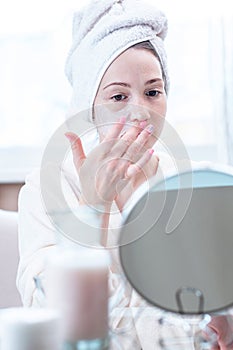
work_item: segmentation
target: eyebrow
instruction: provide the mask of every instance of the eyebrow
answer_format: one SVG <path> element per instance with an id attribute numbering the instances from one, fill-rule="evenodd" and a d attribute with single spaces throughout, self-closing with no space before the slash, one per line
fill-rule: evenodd
<path id="1" fill-rule="evenodd" d="M 150 85 L 154 83 L 161 82 L 163 82 L 163 79 L 161 78 L 154 78 L 156 79 L 152 79 L 146 82 L 145 85 Z"/>
<path id="2" fill-rule="evenodd" d="M 104 87 L 103 90 L 104 90 L 109 87 L 111 86 L 120 85 L 118 86 L 130 87 L 130 84 L 129 84 L 122 82 L 113 82 L 109 84 Z"/>
<path id="3" fill-rule="evenodd" d="M 104 90 L 109 87 L 114 86 L 118 86 L 131 87 L 130 84 L 123 82 L 113 82 L 109 84 L 104 87 L 103 90 Z M 164 81 L 160 78 L 154 78 L 156 79 L 151 79 L 144 84 L 146 85 L 150 85 L 154 83 L 160 82 Z"/>

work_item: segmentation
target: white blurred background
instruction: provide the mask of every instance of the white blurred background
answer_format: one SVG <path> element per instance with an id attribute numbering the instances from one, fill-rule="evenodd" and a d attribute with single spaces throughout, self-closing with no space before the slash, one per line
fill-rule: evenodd
<path id="1" fill-rule="evenodd" d="M 0 151 L 0 180 L 12 176 L 17 180 L 23 180 L 26 173 L 39 164 L 40 158 L 47 141 L 54 131 L 64 120 L 66 110 L 70 100 L 71 90 L 64 73 L 64 67 L 66 56 L 71 44 L 72 13 L 88 1 L 84 0 L 42 0 L 38 2 L 27 0 L 2 0 L 0 6 Z M 186 145 L 191 157 L 197 160 L 210 160 L 233 165 L 233 14 L 230 6 L 231 0 L 223 0 L 216 2 L 209 0 L 146 0 L 155 4 L 166 13 L 169 23 L 168 35 L 165 42 L 167 51 L 171 86 L 169 95 L 167 120 L 175 127 Z"/>

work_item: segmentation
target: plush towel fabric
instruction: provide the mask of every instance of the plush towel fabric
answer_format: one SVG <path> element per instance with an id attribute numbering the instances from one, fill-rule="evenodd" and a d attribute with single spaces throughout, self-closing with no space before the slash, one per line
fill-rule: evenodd
<path id="1" fill-rule="evenodd" d="M 68 113 L 68 117 L 82 111 L 92 108 L 93 103 L 99 84 L 104 73 L 113 60 L 126 49 L 136 43 L 149 40 L 154 47 L 160 59 L 164 77 L 166 92 L 169 84 L 167 70 L 166 57 L 163 42 L 167 32 L 167 20 L 164 14 L 156 8 L 141 0 L 92 0 L 82 11 L 75 13 L 73 24 L 73 44 L 69 53 L 66 64 L 66 73 L 69 80 L 73 87 L 73 94 L 71 103 L 71 107 Z M 87 118 L 91 119 L 91 113 L 87 113 Z"/>

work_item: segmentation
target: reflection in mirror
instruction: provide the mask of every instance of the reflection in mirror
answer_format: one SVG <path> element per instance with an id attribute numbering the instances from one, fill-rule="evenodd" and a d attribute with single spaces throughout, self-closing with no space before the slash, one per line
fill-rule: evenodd
<path id="1" fill-rule="evenodd" d="M 165 179 L 162 183 L 156 183 L 150 187 L 132 208 L 125 218 L 120 237 L 120 258 L 125 273 L 129 281 L 139 294 L 150 303 L 170 313 L 180 314 L 191 317 L 220 312 L 233 306 L 233 282 L 232 275 L 233 257 L 232 253 L 233 239 L 233 218 L 232 214 L 233 196 L 233 172 L 225 166 L 209 166 L 193 169 L 192 174 L 193 183 L 191 200 L 179 225 L 168 233 L 166 229 L 171 216 L 175 211 L 179 212 L 179 208 L 175 208 L 178 194 L 190 190 L 185 184 L 185 177 L 191 175 L 186 173 L 178 174 Z M 141 228 L 144 230 L 139 239 L 125 245 L 126 237 L 132 235 L 138 228 L 136 214 L 146 200 L 147 208 L 140 213 Z M 153 222 L 154 214 L 164 199 L 163 208 L 159 217 Z M 184 184 L 182 189 L 180 183 Z"/>

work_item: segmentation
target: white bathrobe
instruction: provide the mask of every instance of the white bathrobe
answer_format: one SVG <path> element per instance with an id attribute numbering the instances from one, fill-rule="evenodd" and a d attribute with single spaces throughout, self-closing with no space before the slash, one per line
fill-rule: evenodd
<path id="1" fill-rule="evenodd" d="M 20 192 L 19 201 L 19 238 L 20 260 L 17 279 L 17 283 L 24 305 L 29 306 L 42 307 L 45 301 L 41 293 L 35 286 L 33 279 L 34 276 L 39 276 L 43 279 L 43 275 L 47 258 L 55 248 L 58 242 L 58 234 L 56 230 L 46 214 L 41 197 L 40 184 L 40 171 L 37 169 L 27 176 L 25 185 Z M 118 248 L 110 249 L 112 257 L 112 267 L 109 273 L 109 298 L 110 326 L 118 342 L 122 342 L 123 349 L 141 349 L 150 350 L 159 348 L 158 342 L 159 338 L 160 328 L 158 321 L 163 313 L 163 311 L 149 304 L 135 292 L 126 280 L 121 268 L 118 256 Z M 76 210 L 78 210 L 78 203 L 72 189 L 76 186 L 78 191 L 78 179 L 72 162 L 69 161 L 63 168 L 64 178 L 64 190 L 67 191 L 66 198 L 72 207 L 76 206 Z M 172 160 L 165 153 L 159 154 L 160 162 L 160 168 L 164 174 L 173 171 L 175 166 Z M 119 211 L 110 217 L 109 232 L 111 238 L 111 229 L 119 226 L 121 222 L 121 214 Z M 89 248 L 84 248 L 80 245 L 80 249 L 91 249 Z M 171 328 L 171 334 L 175 331 Z"/>

